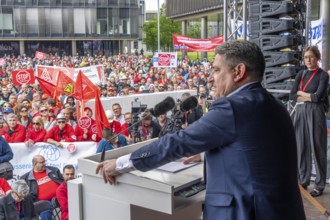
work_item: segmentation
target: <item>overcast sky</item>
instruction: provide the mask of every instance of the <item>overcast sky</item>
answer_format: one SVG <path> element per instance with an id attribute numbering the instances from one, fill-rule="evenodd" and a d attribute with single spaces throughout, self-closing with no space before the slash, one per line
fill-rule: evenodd
<path id="1" fill-rule="evenodd" d="M 145 0 L 146 10 L 157 10 L 157 4 L 158 0 Z M 160 8 L 161 6 L 164 2 L 166 0 L 159 0 Z"/>

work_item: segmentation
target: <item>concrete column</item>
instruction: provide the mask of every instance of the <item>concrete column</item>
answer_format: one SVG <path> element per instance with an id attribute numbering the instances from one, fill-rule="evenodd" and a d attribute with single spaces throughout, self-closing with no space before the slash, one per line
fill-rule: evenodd
<path id="1" fill-rule="evenodd" d="M 183 20 L 181 23 L 182 35 L 187 36 L 188 31 L 187 33 L 188 26 L 187 23 L 188 23 L 187 20 Z M 182 51 L 182 58 L 183 58 L 187 55 L 187 51 Z"/>
<path id="2" fill-rule="evenodd" d="M 71 45 L 72 49 L 72 56 L 75 56 L 77 52 L 77 45 L 76 40 L 72 40 L 72 47 Z"/>
<path id="3" fill-rule="evenodd" d="M 24 40 L 20 40 L 19 42 L 19 46 L 20 54 L 21 55 L 25 54 L 25 49 Z"/>
<path id="4" fill-rule="evenodd" d="M 321 54 L 322 56 L 322 65 L 323 69 L 328 70 L 330 69 L 330 60 L 329 62 L 330 54 L 330 40 L 329 42 L 330 34 L 330 26 L 329 28 L 330 23 L 329 18 L 330 20 L 329 10 L 330 12 L 330 4 L 329 0 L 321 0 L 320 3 L 320 16 L 323 20 L 323 27 L 322 48 Z"/>
<path id="5" fill-rule="evenodd" d="M 202 17 L 201 20 L 201 38 L 203 39 L 207 39 L 208 33 L 208 29 L 207 31 L 208 25 L 207 17 L 205 16 L 206 17 Z M 202 52 L 201 54 L 202 59 L 205 58 L 207 58 L 207 52 Z"/>
<path id="6" fill-rule="evenodd" d="M 122 44 L 121 40 L 118 40 L 119 46 L 118 47 L 119 49 L 117 50 L 119 50 L 118 54 L 123 54 Z"/>
<path id="7" fill-rule="evenodd" d="M 220 36 L 220 13 L 217 17 L 216 28 L 216 35 L 219 36 Z"/>

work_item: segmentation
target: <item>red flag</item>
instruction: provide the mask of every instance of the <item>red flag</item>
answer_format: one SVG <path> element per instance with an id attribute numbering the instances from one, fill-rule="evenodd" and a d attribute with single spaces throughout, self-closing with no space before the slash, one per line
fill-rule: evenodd
<path id="1" fill-rule="evenodd" d="M 27 69 L 25 70 L 16 70 L 12 71 L 12 77 L 13 83 L 16 87 L 17 86 L 24 84 L 34 84 L 35 80 L 34 75 L 34 70 L 32 69 Z"/>
<path id="2" fill-rule="evenodd" d="M 51 97 L 55 98 L 55 96 L 56 86 L 53 84 L 37 76 L 36 77 L 36 78 L 38 81 L 41 88 L 43 92 L 44 93 L 50 96 Z"/>
<path id="3" fill-rule="evenodd" d="M 67 95 L 72 95 L 74 91 L 75 83 L 73 79 L 72 79 L 68 76 L 62 71 L 60 69 L 58 76 L 56 86 L 56 92 L 55 96 L 59 96 L 63 93 L 65 93 Z"/>
<path id="4" fill-rule="evenodd" d="M 0 58 L 0 67 L 6 64 L 6 62 L 4 58 Z"/>
<path id="5" fill-rule="evenodd" d="M 106 117 L 104 109 L 102 103 L 100 99 L 99 92 L 96 92 L 97 94 L 95 98 L 95 103 L 94 114 L 96 122 L 97 130 L 97 134 L 100 139 L 102 138 L 102 132 L 105 127 L 111 128 L 110 127 L 110 125 L 107 117 Z"/>
<path id="6" fill-rule="evenodd" d="M 37 51 L 36 50 L 35 57 L 35 58 L 41 60 L 45 60 L 47 56 L 46 53 L 41 52 Z"/>
<path id="7" fill-rule="evenodd" d="M 88 100 L 96 98 L 97 94 L 99 94 L 99 90 L 97 86 L 94 85 L 92 81 L 90 81 L 88 77 L 85 76 L 82 72 L 83 71 L 79 71 L 77 77 L 73 95 L 75 99 L 82 101 L 88 101 Z"/>

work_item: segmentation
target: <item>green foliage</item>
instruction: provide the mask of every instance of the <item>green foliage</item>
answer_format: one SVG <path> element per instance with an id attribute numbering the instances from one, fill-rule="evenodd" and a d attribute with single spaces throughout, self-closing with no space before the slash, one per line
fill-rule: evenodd
<path id="1" fill-rule="evenodd" d="M 201 38 L 201 24 L 199 23 L 193 23 L 195 24 L 189 25 L 187 33 L 188 35 L 188 37 L 195 38 Z"/>
<path id="2" fill-rule="evenodd" d="M 201 56 L 202 56 L 201 52 L 188 52 L 187 55 L 190 60 L 195 61 L 198 59 L 199 60 L 201 60 Z M 207 56 L 208 61 L 212 61 L 214 59 L 215 55 L 215 53 L 213 52 L 209 52 L 208 51 Z M 177 51 L 178 55 L 178 58 L 181 59 L 182 59 L 182 53 L 181 51 Z"/>
<path id="3" fill-rule="evenodd" d="M 172 42 L 172 34 L 180 34 L 181 28 L 180 22 L 176 22 L 171 19 L 166 17 L 165 14 L 165 6 L 164 4 L 160 10 L 160 46 L 162 51 L 171 51 L 173 43 Z M 143 27 L 144 33 L 145 31 L 145 36 L 143 39 L 143 43 L 146 44 L 149 49 L 154 52 L 158 49 L 158 41 L 157 16 L 156 16 L 151 20 L 149 21 L 144 23 Z"/>

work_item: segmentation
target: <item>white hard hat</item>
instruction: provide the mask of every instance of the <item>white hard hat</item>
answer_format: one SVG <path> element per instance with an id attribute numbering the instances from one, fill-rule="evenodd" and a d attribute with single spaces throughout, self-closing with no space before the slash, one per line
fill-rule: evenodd
<path id="1" fill-rule="evenodd" d="M 56 118 L 56 120 L 62 119 L 66 119 L 67 118 L 63 115 L 65 114 L 59 113 Z"/>

